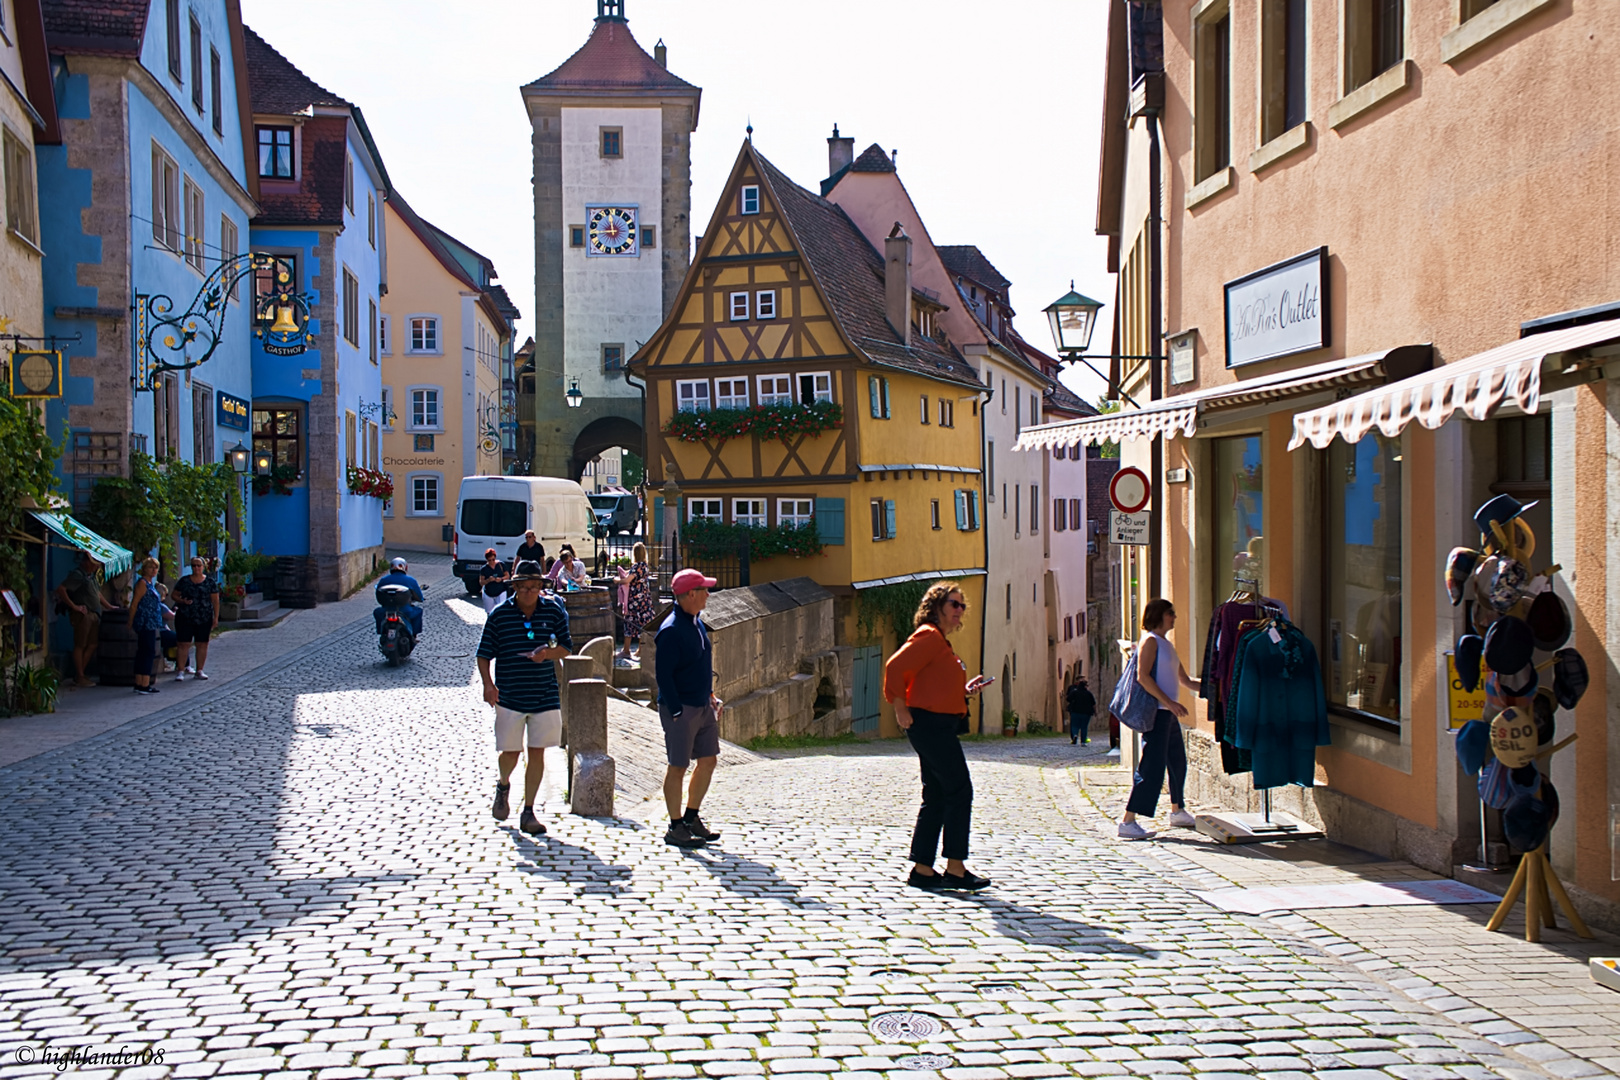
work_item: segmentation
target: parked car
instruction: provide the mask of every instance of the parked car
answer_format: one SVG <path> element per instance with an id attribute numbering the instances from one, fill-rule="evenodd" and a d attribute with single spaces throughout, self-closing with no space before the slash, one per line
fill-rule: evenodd
<path id="1" fill-rule="evenodd" d="M 596 522 L 599 527 L 599 535 L 605 536 L 621 533 L 634 532 L 639 516 L 639 500 L 634 493 L 621 489 L 616 491 L 609 489 L 588 496 Z"/>
<path id="2" fill-rule="evenodd" d="M 527 529 L 533 529 L 548 555 L 554 556 L 563 544 L 570 543 L 582 558 L 590 558 L 593 528 L 592 507 L 582 487 L 574 481 L 554 477 L 474 476 L 462 478 L 456 509 L 453 573 L 462 580 L 470 594 L 478 594 L 478 572 L 488 548 L 495 548 L 499 560 L 510 565 Z"/>

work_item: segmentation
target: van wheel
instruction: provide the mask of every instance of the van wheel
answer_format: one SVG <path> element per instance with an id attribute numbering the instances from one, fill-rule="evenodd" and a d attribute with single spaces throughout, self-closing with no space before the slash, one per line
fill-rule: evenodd
<path id="1" fill-rule="evenodd" d="M 467 596 L 480 596 L 481 594 L 477 579 L 472 579 L 463 579 L 463 583 Z"/>

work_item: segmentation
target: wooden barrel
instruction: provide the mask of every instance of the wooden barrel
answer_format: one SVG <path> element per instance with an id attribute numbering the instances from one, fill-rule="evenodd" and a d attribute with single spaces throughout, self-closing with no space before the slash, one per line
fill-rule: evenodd
<path id="1" fill-rule="evenodd" d="M 612 605 L 612 589 L 591 587 L 574 592 L 557 593 L 557 597 L 566 607 L 569 617 L 569 631 L 577 650 L 594 637 L 615 635 L 615 615 Z"/>
<path id="2" fill-rule="evenodd" d="M 317 580 L 313 560 L 307 557 L 293 557 L 283 556 L 277 558 L 273 587 L 280 604 L 288 609 L 309 609 L 316 607 Z"/>
<path id="3" fill-rule="evenodd" d="M 101 684 L 112 686 L 134 686 L 134 665 L 136 650 L 136 631 L 127 625 L 127 611 L 110 609 L 104 612 L 100 630 L 100 644 L 95 658 L 96 670 Z M 157 656 L 158 643 L 154 640 L 154 656 Z M 152 669 L 155 673 L 159 669 L 155 661 Z"/>

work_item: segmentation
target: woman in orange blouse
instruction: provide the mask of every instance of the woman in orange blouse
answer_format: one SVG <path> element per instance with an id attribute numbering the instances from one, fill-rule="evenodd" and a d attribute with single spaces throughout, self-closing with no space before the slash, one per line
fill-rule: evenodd
<path id="1" fill-rule="evenodd" d="M 967 695 L 976 694 L 993 680 L 978 676 L 968 681 L 965 668 L 946 638 L 960 627 L 967 606 L 957 583 L 943 580 L 929 587 L 914 616 L 915 631 L 885 664 L 883 692 L 921 763 L 923 798 L 911 844 L 913 867 L 907 883 L 916 888 L 978 891 L 991 882 L 966 870 L 973 787 L 959 736 L 967 728 Z M 942 832 L 946 871 L 938 874 L 933 868 Z"/>

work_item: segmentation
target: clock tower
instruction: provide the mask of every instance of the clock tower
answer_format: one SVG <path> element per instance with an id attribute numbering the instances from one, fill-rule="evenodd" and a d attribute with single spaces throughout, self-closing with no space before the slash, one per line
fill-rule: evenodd
<path id="1" fill-rule="evenodd" d="M 578 478 L 585 464 L 615 445 L 642 454 L 642 400 L 639 389 L 624 380 L 623 364 L 661 325 L 687 272 L 690 246 L 690 138 L 697 125 L 701 90 L 668 72 L 662 40 L 650 56 L 630 34 L 622 0 L 601 0 L 590 39 L 554 71 L 521 88 L 533 131 L 533 182 L 535 205 L 534 441 L 530 469 L 535 474 Z M 583 403 L 576 409 L 565 404 L 565 391 L 577 382 Z"/>

